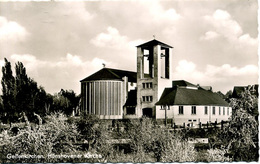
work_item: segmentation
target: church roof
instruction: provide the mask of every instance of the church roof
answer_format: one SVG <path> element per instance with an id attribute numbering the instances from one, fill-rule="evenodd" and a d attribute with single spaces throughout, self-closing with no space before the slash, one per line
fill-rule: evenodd
<path id="1" fill-rule="evenodd" d="M 128 71 L 116 69 L 106 68 L 104 68 L 91 75 L 80 81 L 81 82 L 87 81 L 100 80 L 122 80 L 123 77 L 128 77 L 128 81 L 131 82 L 137 82 L 137 73 L 135 72 Z"/>
<path id="2" fill-rule="evenodd" d="M 184 80 L 175 80 L 177 81 L 172 81 L 172 86 L 174 87 L 175 86 L 179 86 L 192 87 L 197 87 L 197 86 L 188 82 Z"/>
<path id="3" fill-rule="evenodd" d="M 157 45 L 161 45 L 162 47 L 169 48 L 174 48 L 171 46 L 166 44 L 154 39 L 155 40 L 152 40 L 143 44 L 136 46 L 139 47 L 146 48 Z"/>
<path id="4" fill-rule="evenodd" d="M 183 87 L 175 86 L 171 88 L 165 88 L 165 89 L 160 99 L 156 104 L 157 105 L 209 105 L 224 106 L 228 106 L 228 103 L 221 98 L 218 94 L 214 93 L 211 91 L 205 90 L 201 88 L 195 89 L 191 89 Z"/>

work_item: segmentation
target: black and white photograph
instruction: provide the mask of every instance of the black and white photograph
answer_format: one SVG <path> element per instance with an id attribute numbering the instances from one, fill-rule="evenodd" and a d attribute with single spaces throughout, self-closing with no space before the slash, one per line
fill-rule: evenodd
<path id="1" fill-rule="evenodd" d="M 259 162 L 259 139 L 258 82 L 259 78 L 258 35 L 258 16 L 259 4 L 257 0 L 88 0 L 72 1 L 68 0 L 0 0 L 0 163 L 144 163 L 229 162 Z"/>

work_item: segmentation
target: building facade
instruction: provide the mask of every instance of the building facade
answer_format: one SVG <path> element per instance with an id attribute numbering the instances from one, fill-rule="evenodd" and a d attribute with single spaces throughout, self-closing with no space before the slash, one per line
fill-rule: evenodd
<path id="1" fill-rule="evenodd" d="M 128 97 L 128 88 L 133 87 L 133 83 L 136 83 L 136 73 L 134 72 L 127 71 L 107 68 L 103 68 L 103 69 L 82 80 L 81 81 L 81 97 L 82 95 L 81 104 L 81 110 L 86 112 L 88 114 L 92 114 L 96 115 L 101 119 L 123 119 L 123 107 Z"/>
<path id="2" fill-rule="evenodd" d="M 137 71 L 135 72 L 108 68 L 104 68 L 80 81 L 81 83 L 81 93 L 82 97 L 81 102 L 81 110 L 86 112 L 88 114 L 93 114 L 102 119 L 129 119 L 140 118 L 144 116 L 158 119 L 171 118 L 178 124 L 196 122 L 203 122 L 201 123 L 216 121 L 227 120 L 231 113 L 227 103 L 217 95 L 210 91 L 211 87 L 199 87 L 185 81 L 172 81 L 171 73 L 172 59 L 172 46 L 166 44 L 156 40 L 153 40 L 137 46 Z M 166 107 L 168 108 L 167 110 L 163 109 Z"/>
<path id="3" fill-rule="evenodd" d="M 192 84 L 183 80 L 179 81 L 173 81 L 173 86 L 170 88 L 165 88 L 165 89 L 160 99 L 156 104 L 156 119 L 172 119 L 176 125 L 182 125 L 184 124 L 188 126 L 194 126 L 199 125 L 199 123 L 203 124 L 219 122 L 223 121 L 227 121 L 232 114 L 232 110 L 227 102 L 222 99 L 217 93 L 213 93 L 211 89 L 207 90 L 202 87 Z"/>
<path id="4" fill-rule="evenodd" d="M 152 41 L 145 43 L 141 45 L 137 46 L 137 98 L 136 113 L 131 117 L 135 118 L 139 118 L 143 116 L 151 117 L 155 117 L 155 104 L 159 99 L 160 95 L 162 94 L 163 90 L 166 86 L 171 86 L 171 77 L 170 73 L 171 67 L 172 51 L 172 47 L 168 45 L 156 40 L 152 40 Z"/>

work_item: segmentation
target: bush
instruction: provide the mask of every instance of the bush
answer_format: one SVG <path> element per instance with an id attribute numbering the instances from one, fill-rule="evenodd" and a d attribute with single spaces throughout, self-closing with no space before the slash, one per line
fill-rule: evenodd
<path id="1" fill-rule="evenodd" d="M 7 133 L 0 143 L 1 147 L 0 148 L 0 154 L 2 154 L 1 158 L 1 162 L 6 163 L 17 163 L 24 162 L 28 163 L 37 162 L 37 163 L 42 162 L 55 162 L 66 161 L 66 159 L 48 158 L 48 155 L 53 154 L 70 154 L 77 151 L 77 146 L 73 145 L 76 141 L 76 136 L 78 136 L 77 128 L 75 124 L 69 124 L 66 122 L 66 118 L 63 114 L 59 113 L 51 114 L 47 119 L 48 121 L 44 124 L 33 128 L 30 126 L 26 128 L 19 131 L 18 135 L 14 136 Z M 17 158 L 7 159 L 11 155 L 32 155 L 28 158 Z"/>
<path id="2" fill-rule="evenodd" d="M 226 149 L 210 149 L 208 150 L 207 151 L 207 161 L 210 162 L 231 162 L 232 160 L 231 158 L 224 156 L 227 154 L 228 150 Z"/>
<path id="3" fill-rule="evenodd" d="M 152 159 L 156 160 L 148 162 L 190 162 L 196 160 L 196 152 L 193 145 L 189 144 L 187 141 L 183 140 L 182 134 L 176 132 L 171 134 L 167 129 L 163 129 L 158 126 L 150 119 L 145 118 L 140 120 L 131 120 L 131 127 L 128 132 L 130 140 L 132 140 L 131 145 L 133 152 L 137 154 L 136 158 L 131 162 L 147 162 L 145 158 L 147 154 L 152 154 Z"/>

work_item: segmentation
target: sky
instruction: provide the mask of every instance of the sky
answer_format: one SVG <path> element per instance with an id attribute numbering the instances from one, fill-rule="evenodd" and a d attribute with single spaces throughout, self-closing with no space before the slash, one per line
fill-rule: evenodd
<path id="1" fill-rule="evenodd" d="M 32 78 L 49 93 L 53 94 L 58 92 L 62 89 L 73 90 L 80 95 L 80 80 L 103 68 L 102 62 L 109 68 L 136 71 L 136 59 L 137 51 L 136 46 L 154 39 L 173 46 L 172 65 L 171 70 L 172 80 L 183 80 L 203 86 L 212 86 L 214 92 L 220 91 L 224 94 L 235 86 L 245 86 L 258 83 L 258 22 L 257 18 L 258 2 L 254 0 L 214 0 L 210 1 L 206 0 L 164 0 L 160 1 L 154 0 L 122 1 L 94 1 L 79 1 L 75 2 L 61 1 L 50 1 L 44 2 L 40 1 L 12 2 L 0 1 L 0 66 L 4 66 L 4 58 L 8 59 L 14 68 L 16 61 L 21 61 L 26 68 L 28 76 Z"/>

